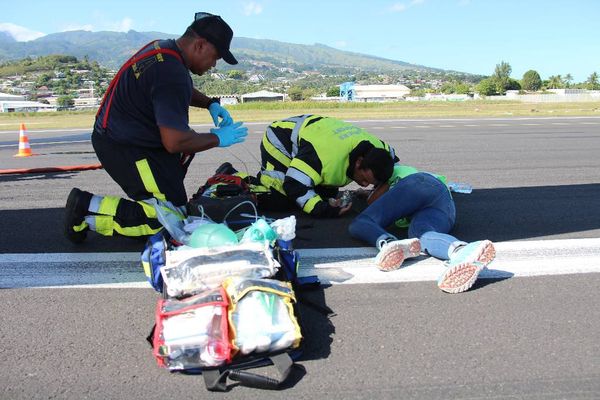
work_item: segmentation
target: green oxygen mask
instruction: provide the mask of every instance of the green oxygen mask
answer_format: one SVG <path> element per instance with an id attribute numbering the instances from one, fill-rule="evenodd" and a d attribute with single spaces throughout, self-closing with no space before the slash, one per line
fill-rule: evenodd
<path id="1" fill-rule="evenodd" d="M 224 224 L 210 223 L 201 225 L 194 230 L 190 236 L 188 244 L 191 247 L 198 248 L 211 247 L 215 247 L 234 244 L 238 244 L 238 239 L 235 233 Z"/>

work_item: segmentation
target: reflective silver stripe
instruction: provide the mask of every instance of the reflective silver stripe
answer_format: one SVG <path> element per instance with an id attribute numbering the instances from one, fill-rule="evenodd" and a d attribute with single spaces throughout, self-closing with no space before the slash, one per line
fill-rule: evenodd
<path id="1" fill-rule="evenodd" d="M 261 175 L 265 175 L 277 180 L 284 181 L 285 177 L 285 173 L 279 171 L 269 170 L 261 170 Z"/>
<path id="2" fill-rule="evenodd" d="M 102 200 L 103 200 L 103 196 L 93 195 L 88 208 L 88 211 L 96 213 L 98 213 L 100 209 L 100 205 Z"/>
<path id="3" fill-rule="evenodd" d="M 298 142 L 299 132 L 303 124 L 306 119 L 314 115 L 308 114 L 309 115 L 304 115 L 296 117 L 289 118 L 284 121 L 294 122 L 295 124 L 291 134 L 292 152 L 292 158 L 296 156 L 298 152 Z"/>
<path id="4" fill-rule="evenodd" d="M 86 223 L 87 223 L 90 230 L 96 232 L 95 216 L 85 216 L 84 218 Z"/>
<path id="5" fill-rule="evenodd" d="M 288 158 L 292 158 L 292 157 L 285 148 L 284 146 L 279 139 L 275 134 L 271 128 L 272 127 L 268 126 L 266 132 L 267 140 L 278 150 Z"/>
<path id="6" fill-rule="evenodd" d="M 306 203 L 312 198 L 318 195 L 316 193 L 314 190 L 308 190 L 306 194 L 296 199 L 296 202 L 302 209 Z"/>
<path id="7" fill-rule="evenodd" d="M 289 167 L 286 173 L 286 176 L 294 179 L 299 182 L 305 186 L 311 187 L 315 186 L 313 181 L 308 175 L 297 169 L 292 167 Z"/>
<path id="8" fill-rule="evenodd" d="M 390 146 L 389 147 L 389 151 L 392 158 L 393 160 L 395 157 L 395 153 L 394 149 Z"/>

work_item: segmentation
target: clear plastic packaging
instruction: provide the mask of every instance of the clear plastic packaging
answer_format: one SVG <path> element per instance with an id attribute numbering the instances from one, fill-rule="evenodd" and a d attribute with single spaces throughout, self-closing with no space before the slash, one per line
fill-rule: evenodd
<path id="1" fill-rule="evenodd" d="M 447 185 L 450 191 L 457 193 L 470 194 L 471 194 L 473 189 L 472 185 L 465 183 L 449 182 Z"/>
<path id="2" fill-rule="evenodd" d="M 276 233 L 279 239 L 286 241 L 290 241 L 294 239 L 296 235 L 295 233 L 296 227 L 296 219 L 294 215 L 273 221 L 270 225 L 271 227 Z"/>
<path id="3" fill-rule="evenodd" d="M 227 307 L 227 300 L 221 288 L 182 300 L 172 299 L 160 300 L 157 308 L 157 325 L 154 338 L 156 355 L 166 367 L 172 370 L 180 370 L 192 368 L 219 366 L 231 360 L 231 347 L 228 334 Z"/>
<path id="4" fill-rule="evenodd" d="M 166 252 L 166 264 L 160 270 L 167 289 L 167 294 L 171 297 L 179 297 L 191 295 L 220 286 L 227 277 L 236 276 L 247 278 L 259 278 L 272 277 L 279 267 L 279 263 L 274 259 L 268 242 L 248 242 L 235 245 L 210 248 L 189 249 Z"/>
<path id="5" fill-rule="evenodd" d="M 301 332 L 294 313 L 293 303 L 296 299 L 289 283 L 275 280 L 267 279 L 254 280 L 250 279 L 230 278 L 225 283 L 226 291 L 231 300 L 230 313 L 230 321 L 232 328 L 232 342 L 242 356 L 252 353 L 272 352 L 297 347 L 301 339 Z"/>

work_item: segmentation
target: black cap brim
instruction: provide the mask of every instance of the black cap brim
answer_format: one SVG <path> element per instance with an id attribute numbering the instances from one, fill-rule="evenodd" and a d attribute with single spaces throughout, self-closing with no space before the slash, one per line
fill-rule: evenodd
<path id="1" fill-rule="evenodd" d="M 227 63 L 231 65 L 239 64 L 238 63 L 238 62 L 231 52 L 228 50 L 221 50 L 220 53 L 222 59 Z"/>

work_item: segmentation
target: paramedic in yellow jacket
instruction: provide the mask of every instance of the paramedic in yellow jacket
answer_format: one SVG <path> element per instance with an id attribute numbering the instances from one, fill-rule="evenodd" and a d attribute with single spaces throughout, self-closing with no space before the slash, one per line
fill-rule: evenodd
<path id="1" fill-rule="evenodd" d="M 364 187 L 388 181 L 393 171 L 393 164 L 398 160 L 393 149 L 388 145 L 362 128 L 340 120 L 318 115 L 302 115 L 274 122 L 268 126 L 261 142 L 261 172 L 257 175 L 261 185 L 271 190 L 267 196 L 259 196 L 259 208 L 266 210 L 286 209 L 292 201 L 305 212 L 316 217 L 336 217 L 350 210 L 350 205 L 343 206 L 339 200 L 335 200 L 339 188 L 347 185 L 353 181 Z"/>

